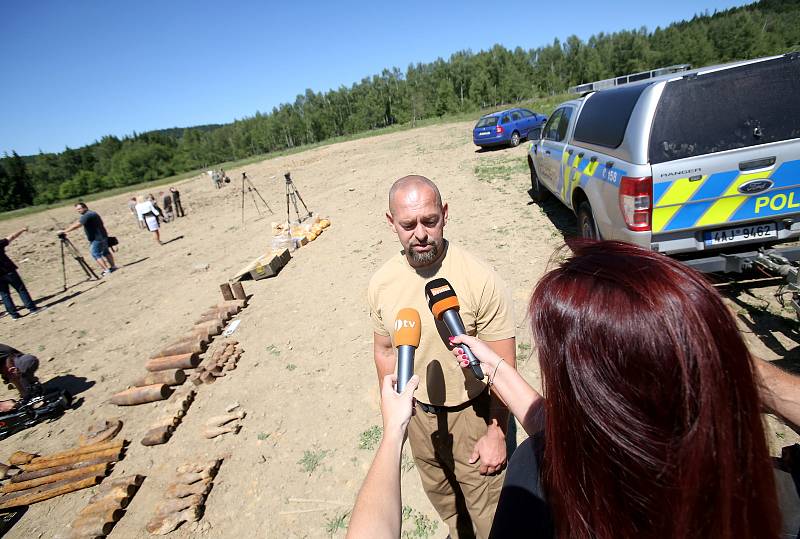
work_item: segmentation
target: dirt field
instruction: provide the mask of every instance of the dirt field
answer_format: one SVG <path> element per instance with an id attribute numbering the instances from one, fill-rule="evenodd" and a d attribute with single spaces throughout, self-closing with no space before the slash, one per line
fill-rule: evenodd
<path id="1" fill-rule="evenodd" d="M 259 220 L 248 194 L 243 227 L 239 182 L 216 191 L 207 175 L 178 184 L 188 216 L 163 226 L 164 247 L 155 243 L 149 233 L 139 230 L 125 203 L 130 194 L 91 203 L 122 244 L 116 258 L 123 269 L 98 282 L 85 282 L 77 264 L 67 259 L 68 291 L 62 292 L 60 253 L 54 231 L 78 217 L 72 208 L 64 208 L 0 223 L 0 233 L 4 236 L 25 225 L 32 229 L 7 249 L 33 295 L 47 311 L 15 321 L 0 315 L 0 341 L 41 357 L 40 379 L 54 379 L 75 392 L 80 405 L 55 422 L 42 424 L 0 442 L 0 461 L 16 450 L 45 453 L 71 448 L 81 431 L 98 418 L 118 417 L 125 421 L 121 436 L 132 441 L 125 459 L 116 465 L 113 476 L 140 472 L 148 477 L 110 537 L 141 537 L 176 464 L 228 453 L 207 501 L 204 519 L 173 532 L 172 537 L 343 537 L 351 505 L 370 463 L 381 422 L 365 295 L 369 275 L 400 247 L 384 221 L 387 191 L 394 178 L 413 172 L 428 176 L 439 185 L 452 213 L 445 235 L 493 265 L 514 291 L 520 371 L 535 385 L 539 380 L 523 312 L 530 290 L 546 269 L 550 255 L 574 223 L 568 212 L 551 203 L 542 207 L 530 202 L 525 147 L 477 154 L 470 138 L 470 123 L 430 127 L 333 145 L 248 166 L 244 168 L 275 213 Z M 269 249 L 271 221 L 285 221 L 284 174 L 289 169 L 310 210 L 332 219 L 332 227 L 316 241 L 297 251 L 278 277 L 244 284 L 252 298 L 235 336 L 246 350 L 237 370 L 213 384 L 200 386 L 195 402 L 169 444 L 146 449 L 139 442 L 151 422 L 161 416 L 156 405 L 119 408 L 105 401 L 143 373 L 146 358 L 189 328 L 201 312 L 220 299 L 218 286 L 248 262 Z M 788 366 L 798 365 L 798 327 L 770 296 L 772 289 L 740 289 L 731 303 L 755 352 Z M 60 536 L 92 493 L 90 489 L 31 506 L 8 536 L 31 538 Z M 448 534 L 424 495 L 410 459 L 404 459 L 403 496 L 407 537 L 444 537 Z M 201 433 L 205 420 L 236 401 L 248 412 L 241 433 L 206 441 Z M 797 438 L 789 430 L 771 420 L 768 430 L 773 450 Z M 88 259 L 88 246 L 80 229 L 69 236 Z M 241 169 L 227 172 L 238 179 Z"/>

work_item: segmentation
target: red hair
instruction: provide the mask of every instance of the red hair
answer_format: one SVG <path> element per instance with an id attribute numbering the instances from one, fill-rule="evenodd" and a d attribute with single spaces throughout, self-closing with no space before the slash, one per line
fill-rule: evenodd
<path id="1" fill-rule="evenodd" d="M 552 506 L 559 537 L 580 538 L 661 537 L 777 537 L 781 525 L 751 358 L 733 318 L 716 290 L 698 273 L 670 258 L 623 242 L 570 242 L 574 255 L 541 279 L 528 305 L 544 383 L 546 417 L 543 483 Z"/>

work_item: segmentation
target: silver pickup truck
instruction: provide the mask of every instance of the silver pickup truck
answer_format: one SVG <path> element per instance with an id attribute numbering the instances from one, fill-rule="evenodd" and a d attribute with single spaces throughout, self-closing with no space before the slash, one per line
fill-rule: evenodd
<path id="1" fill-rule="evenodd" d="M 624 240 L 673 256 L 688 252 L 687 263 L 702 271 L 739 271 L 749 266 L 760 248 L 800 238 L 800 52 L 783 55 L 705 68 L 590 93 L 560 105 L 545 124 L 540 139 L 532 142 L 528 156 L 531 178 L 531 196 L 539 202 L 551 194 L 576 213 L 582 237 Z M 800 260 L 800 247 L 780 251 L 789 260 Z"/>

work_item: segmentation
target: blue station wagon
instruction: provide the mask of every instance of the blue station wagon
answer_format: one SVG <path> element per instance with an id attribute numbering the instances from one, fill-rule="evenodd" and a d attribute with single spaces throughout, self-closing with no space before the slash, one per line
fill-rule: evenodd
<path id="1" fill-rule="evenodd" d="M 473 139 L 475 146 L 486 147 L 501 145 L 517 146 L 523 138 L 533 139 L 538 137 L 542 126 L 547 121 L 547 117 L 523 108 L 514 108 L 482 116 L 473 129 Z"/>

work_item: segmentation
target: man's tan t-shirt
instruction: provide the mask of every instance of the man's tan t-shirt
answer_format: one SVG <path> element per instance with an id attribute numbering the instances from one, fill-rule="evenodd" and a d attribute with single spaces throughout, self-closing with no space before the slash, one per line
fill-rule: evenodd
<path id="1" fill-rule="evenodd" d="M 461 317 L 467 333 L 486 341 L 494 341 L 515 337 L 515 330 L 510 292 L 494 271 L 462 249 L 448 242 L 443 260 L 431 267 L 416 269 L 410 266 L 402 252 L 393 257 L 373 275 L 368 288 L 368 299 L 374 332 L 391 338 L 394 346 L 394 323 L 398 312 L 403 308 L 414 308 L 419 312 L 421 323 L 421 341 L 415 355 L 414 371 L 420 378 L 420 385 L 414 396 L 420 401 L 435 405 L 456 406 L 477 397 L 485 387 L 485 383 L 477 380 L 470 369 L 462 369 L 452 354 L 448 339 L 449 333 L 444 322 L 436 322 L 428 306 L 424 290 L 425 284 L 433 279 L 443 277 L 449 281 L 458 297 Z"/>

